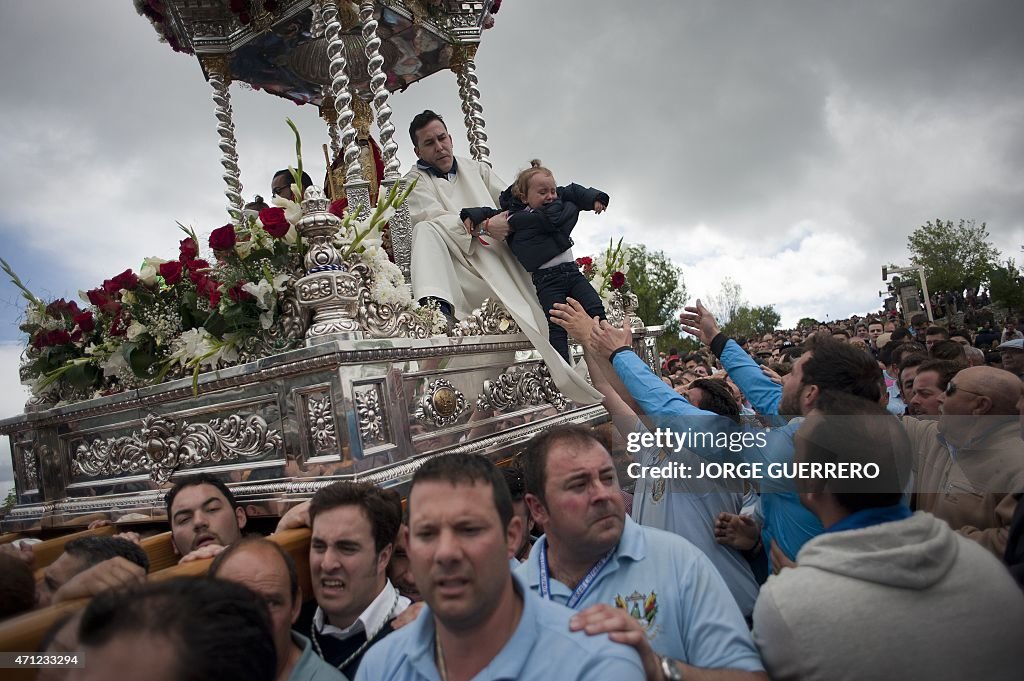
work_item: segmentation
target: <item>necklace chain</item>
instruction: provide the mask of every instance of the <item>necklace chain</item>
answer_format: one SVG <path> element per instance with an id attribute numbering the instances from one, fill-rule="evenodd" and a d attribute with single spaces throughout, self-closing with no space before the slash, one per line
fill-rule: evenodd
<path id="1" fill-rule="evenodd" d="M 347 666 L 353 660 L 363 653 L 387 623 L 387 619 L 391 616 L 398 604 L 400 598 L 400 594 L 396 588 L 394 598 L 384 622 L 372 635 L 367 629 L 366 641 L 341 663 L 337 665 L 337 669 L 340 671 Z M 326 659 L 318 640 L 315 621 L 311 625 L 311 641 L 316 652 L 322 659 Z"/>
<path id="2" fill-rule="evenodd" d="M 443 651 L 438 632 L 435 629 L 435 651 L 437 667 L 442 681 L 448 681 L 448 676 L 446 664 Z"/>

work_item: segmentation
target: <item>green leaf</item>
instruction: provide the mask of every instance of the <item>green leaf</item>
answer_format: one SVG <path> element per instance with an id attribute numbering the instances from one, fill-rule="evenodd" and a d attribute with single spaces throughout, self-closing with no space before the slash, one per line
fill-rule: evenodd
<path id="1" fill-rule="evenodd" d="M 128 350 L 126 358 L 134 374 L 139 377 L 149 379 L 153 377 L 150 371 L 151 367 L 158 362 L 158 359 L 147 346 L 136 346 Z"/>
<path id="2" fill-rule="evenodd" d="M 99 371 L 96 366 L 90 363 L 81 362 L 72 364 L 63 374 L 63 379 L 69 384 L 76 388 L 86 389 L 95 385 L 99 375 Z"/>

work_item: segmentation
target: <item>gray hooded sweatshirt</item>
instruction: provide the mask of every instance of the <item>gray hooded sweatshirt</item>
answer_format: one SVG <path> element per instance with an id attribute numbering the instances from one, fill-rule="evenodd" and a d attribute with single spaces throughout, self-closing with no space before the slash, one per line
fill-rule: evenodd
<path id="1" fill-rule="evenodd" d="M 981 546 L 954 533 L 948 525 L 927 513 L 919 512 L 907 519 L 859 529 L 823 534 L 806 543 L 797 557 L 798 567 L 773 576 L 763 585 L 754 612 L 754 637 L 772 681 L 795 679 L 831 681 L 856 680 L 942 681 L 947 680 L 1020 681 L 1024 676 L 1024 596 L 1004 566 Z"/>

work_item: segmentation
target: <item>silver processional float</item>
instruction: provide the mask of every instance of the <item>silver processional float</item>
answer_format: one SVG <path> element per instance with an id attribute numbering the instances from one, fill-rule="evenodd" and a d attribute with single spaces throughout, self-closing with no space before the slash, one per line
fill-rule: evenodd
<path id="1" fill-rule="evenodd" d="M 360 480 L 403 489 L 425 459 L 454 452 L 477 452 L 499 461 L 511 455 L 532 435 L 556 423 L 598 424 L 608 419 L 601 405 L 577 406 L 559 391 L 539 355 L 498 300 L 488 300 L 451 330 L 432 323 L 431 310 L 416 309 L 408 285 L 413 226 L 400 198 L 404 190 L 389 94 L 446 68 L 456 74 L 472 158 L 490 164 L 474 56 L 501 0 L 134 0 L 136 8 L 173 50 L 196 56 L 212 89 L 233 245 L 211 264 L 186 251 L 199 243 L 183 239 L 179 261 L 147 261 L 139 274 L 119 275 L 89 295 L 91 309 L 30 299 L 27 324 L 31 340 L 23 358 L 22 379 L 34 391 L 23 415 L 0 421 L 0 433 L 10 438 L 17 501 L 1 523 L 3 533 L 82 527 L 95 519 L 148 522 L 165 519 L 163 495 L 177 477 L 201 471 L 223 478 L 252 517 L 280 515 L 288 505 L 337 480 Z M 316 186 L 308 190 L 291 226 L 256 219 L 244 207 L 230 96 L 233 81 L 320 109 L 334 159 L 329 189 L 357 212 L 346 221 L 329 211 L 330 201 Z M 176 319 L 148 323 L 149 305 L 186 300 L 194 313 L 223 310 L 221 292 L 230 312 L 238 297 L 265 322 L 246 335 Z M 223 275 L 233 260 L 258 256 L 279 265 L 276 277 L 229 291 Z M 613 290 L 608 310 L 611 320 L 629 315 L 636 330 L 635 298 Z M 653 367 L 658 326 L 637 333 L 636 349 Z M 278 227 L 300 233 L 304 250 L 267 236 Z M 371 123 L 377 126 L 380 158 L 375 162 L 369 143 Z M 169 338 L 153 339 L 170 324 Z M 124 311 L 135 311 L 130 325 Z"/>

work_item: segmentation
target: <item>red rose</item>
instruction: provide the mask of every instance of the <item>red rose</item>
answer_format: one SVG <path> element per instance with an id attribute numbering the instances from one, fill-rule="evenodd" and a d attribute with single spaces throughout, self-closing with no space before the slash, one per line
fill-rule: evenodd
<path id="1" fill-rule="evenodd" d="M 210 264 L 206 260 L 200 259 L 194 259 L 184 263 L 185 268 L 188 270 L 190 279 L 195 283 L 198 284 L 200 279 L 206 275 L 206 271 L 210 268 Z"/>
<path id="2" fill-rule="evenodd" d="M 624 285 L 626 280 L 625 276 L 622 272 L 618 272 L 613 273 L 611 279 L 611 285 L 613 289 L 620 289 Z"/>
<path id="3" fill-rule="evenodd" d="M 221 295 L 219 282 L 205 275 L 199 275 L 197 281 L 194 277 L 198 293 L 204 296 L 209 300 L 211 307 L 216 306 L 219 302 Z"/>
<path id="4" fill-rule="evenodd" d="M 332 202 L 329 207 L 328 212 L 342 219 L 345 219 L 345 211 L 348 205 L 347 197 L 342 197 Z"/>
<path id="5" fill-rule="evenodd" d="M 95 320 L 91 311 L 88 310 L 74 316 L 74 322 L 81 331 L 85 333 L 92 331 L 95 327 Z"/>
<path id="6" fill-rule="evenodd" d="M 198 256 L 199 250 L 198 243 L 190 237 L 186 237 L 179 242 L 179 261 L 183 263 L 194 259 Z"/>
<path id="7" fill-rule="evenodd" d="M 111 323 L 109 330 L 109 336 L 125 336 L 130 322 L 123 310 L 119 310 Z"/>
<path id="8" fill-rule="evenodd" d="M 242 302 L 254 299 L 254 296 L 243 290 L 243 286 L 248 282 L 239 282 L 230 288 L 228 292 L 230 299 L 236 302 Z"/>
<path id="9" fill-rule="evenodd" d="M 86 295 L 90 303 L 103 312 L 113 314 L 117 312 L 120 308 L 120 303 L 115 300 L 102 286 L 97 288 L 87 291 Z"/>
<path id="10" fill-rule="evenodd" d="M 177 283 L 181 280 L 183 271 L 183 263 L 176 261 L 173 261 L 160 264 L 159 269 L 159 273 L 167 285 L 173 285 Z"/>
<path id="11" fill-rule="evenodd" d="M 122 290 L 130 290 L 136 287 L 139 282 L 138 276 L 133 273 L 130 268 L 112 278 L 104 281 L 103 286 L 104 291 L 111 295 L 119 293 Z"/>
<path id="12" fill-rule="evenodd" d="M 55 319 L 59 319 L 65 317 L 72 317 L 82 312 L 74 301 L 69 302 L 63 298 L 54 301 L 47 305 L 45 309 L 47 315 Z"/>
<path id="13" fill-rule="evenodd" d="M 278 239 L 283 238 L 290 228 L 290 225 L 285 218 L 285 213 L 283 208 L 277 207 L 262 209 L 259 214 L 259 219 L 266 231 L 273 237 Z"/>
<path id="14" fill-rule="evenodd" d="M 69 344 L 72 342 L 70 333 L 65 330 L 55 330 L 48 333 L 47 344 L 52 346 Z"/>
<path id="15" fill-rule="evenodd" d="M 214 230 L 210 235 L 209 240 L 209 244 L 212 249 L 216 251 L 223 251 L 232 249 L 235 245 L 236 241 L 236 236 L 234 226 L 230 223 Z"/>

